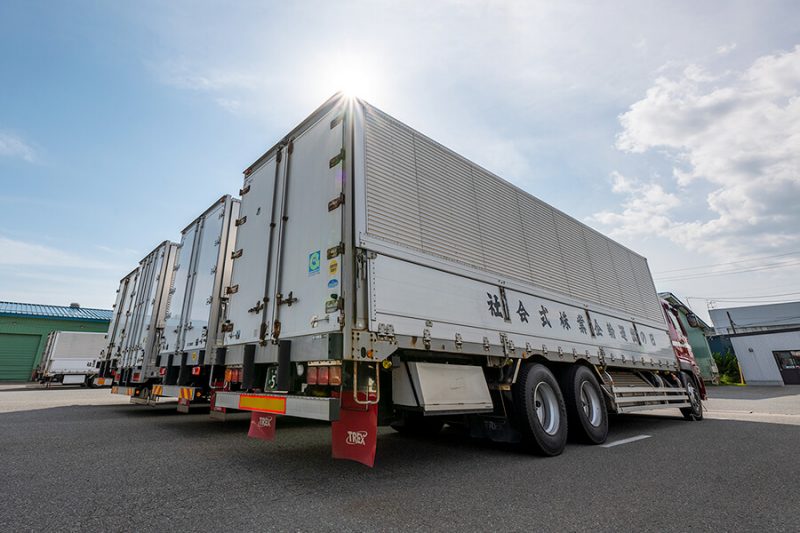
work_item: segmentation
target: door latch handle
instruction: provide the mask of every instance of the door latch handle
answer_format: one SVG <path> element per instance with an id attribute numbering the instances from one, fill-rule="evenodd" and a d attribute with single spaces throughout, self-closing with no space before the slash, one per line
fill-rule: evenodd
<path id="1" fill-rule="evenodd" d="M 294 303 L 298 301 L 297 297 L 293 297 L 293 291 L 290 291 L 286 298 L 283 298 L 283 295 L 280 293 L 276 295 L 278 305 L 282 305 L 285 304 L 290 307 Z"/>

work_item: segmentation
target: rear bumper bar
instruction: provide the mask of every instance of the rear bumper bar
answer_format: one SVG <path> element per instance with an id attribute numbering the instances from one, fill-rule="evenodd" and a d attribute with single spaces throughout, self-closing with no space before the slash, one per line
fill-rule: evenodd
<path id="1" fill-rule="evenodd" d="M 181 399 L 190 400 L 190 401 L 195 399 L 202 394 L 200 387 L 188 387 L 173 385 L 153 385 L 151 391 L 152 396 L 167 397 L 173 397 Z"/>
<path id="2" fill-rule="evenodd" d="M 338 398 L 321 398 L 305 397 L 281 394 L 226 392 L 216 392 L 215 406 L 248 411 L 263 412 L 324 421 L 338 421 L 340 402 Z"/>
<path id="3" fill-rule="evenodd" d="M 136 394 L 137 388 L 135 387 L 121 386 L 115 385 L 111 387 L 111 393 L 116 394 L 130 396 L 135 396 Z"/>

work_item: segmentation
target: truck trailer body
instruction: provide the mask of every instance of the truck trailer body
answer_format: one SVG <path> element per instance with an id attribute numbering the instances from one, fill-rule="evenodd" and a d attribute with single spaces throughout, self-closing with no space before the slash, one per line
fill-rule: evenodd
<path id="1" fill-rule="evenodd" d="M 215 351 L 213 365 L 224 369 L 223 385 L 213 401 L 217 407 L 253 411 L 254 433 L 274 431 L 276 414 L 332 421 L 333 455 L 372 464 L 377 423 L 390 423 L 401 431 L 434 431 L 444 423 L 465 424 L 473 435 L 525 443 L 532 450 L 552 456 L 562 451 L 569 430 L 594 443 L 605 440 L 608 411 L 622 413 L 655 408 L 680 408 L 688 418 L 700 418 L 702 406 L 691 365 L 677 357 L 646 259 L 444 147 L 361 100 L 335 95 L 244 171 L 240 215 L 224 321 L 220 329 L 225 350 Z"/>
<path id="2" fill-rule="evenodd" d="M 37 370 L 36 380 L 44 384 L 58 383 L 87 385 L 91 384 L 97 373 L 97 363 L 105 343 L 105 334 L 101 333 L 61 331 L 54 331 L 49 334 L 41 362 Z"/>
<path id="3" fill-rule="evenodd" d="M 114 378 L 114 370 L 117 366 L 127 333 L 127 326 L 132 306 L 132 295 L 138 279 L 139 266 L 121 279 L 117 292 L 108 331 L 105 337 L 104 345 L 100 353 L 97 377 L 94 378 L 94 385 L 99 386 L 112 385 Z"/>
<path id="4" fill-rule="evenodd" d="M 160 341 L 157 361 L 160 377 L 158 382 L 138 396 L 163 397 L 177 397 L 182 410 L 194 399 L 207 399 L 210 391 L 210 373 L 216 348 L 223 346 L 219 327 L 226 295 L 224 291 L 230 286 L 231 256 L 238 224 L 244 223 L 246 219 L 239 219 L 239 200 L 227 195 L 218 200 L 184 229 L 178 250 L 173 279 L 165 315 L 165 327 Z"/>
<path id="5" fill-rule="evenodd" d="M 106 357 L 110 359 L 109 371 L 113 374 L 112 393 L 133 396 L 138 388 L 154 379 L 159 379 L 159 369 L 157 365 L 158 345 L 163 330 L 166 305 L 172 281 L 173 270 L 178 244 L 165 240 L 141 260 L 137 269 L 127 283 L 125 292 L 122 296 L 123 304 L 119 318 L 122 323 L 116 327 L 119 333 L 113 332 L 111 339 L 116 344 Z"/>

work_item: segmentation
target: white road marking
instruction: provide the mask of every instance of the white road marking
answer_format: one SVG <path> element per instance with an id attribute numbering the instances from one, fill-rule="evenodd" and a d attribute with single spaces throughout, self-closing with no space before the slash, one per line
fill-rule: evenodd
<path id="1" fill-rule="evenodd" d="M 637 441 L 652 437 L 649 435 L 639 435 L 632 437 L 628 438 L 601 445 L 601 447 L 608 448 Z"/>

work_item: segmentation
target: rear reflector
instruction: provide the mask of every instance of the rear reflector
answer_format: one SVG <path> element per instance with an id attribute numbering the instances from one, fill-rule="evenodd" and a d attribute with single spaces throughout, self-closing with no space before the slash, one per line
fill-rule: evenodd
<path id="1" fill-rule="evenodd" d="M 160 369 L 159 367 L 159 375 L 163 376 L 164 375 L 166 374 L 166 369 L 165 367 L 161 367 Z"/>
<path id="2" fill-rule="evenodd" d="M 328 385 L 329 381 L 329 366 L 322 366 L 318 368 L 318 372 L 317 383 L 320 385 Z"/>
<path id="3" fill-rule="evenodd" d="M 331 366 L 329 369 L 329 384 L 332 386 L 340 386 L 342 381 L 342 366 Z"/>
<path id="4" fill-rule="evenodd" d="M 318 382 L 318 368 L 320 367 L 315 367 L 309 366 L 307 370 L 306 377 L 306 383 L 309 385 L 316 385 Z"/>
<path id="5" fill-rule="evenodd" d="M 133 379 L 131 379 L 135 382 L 139 381 L 140 377 L 140 373 L 134 373 L 133 375 Z"/>
<path id="6" fill-rule="evenodd" d="M 193 366 L 191 374 L 196 376 L 201 374 L 201 367 L 197 366 Z"/>

